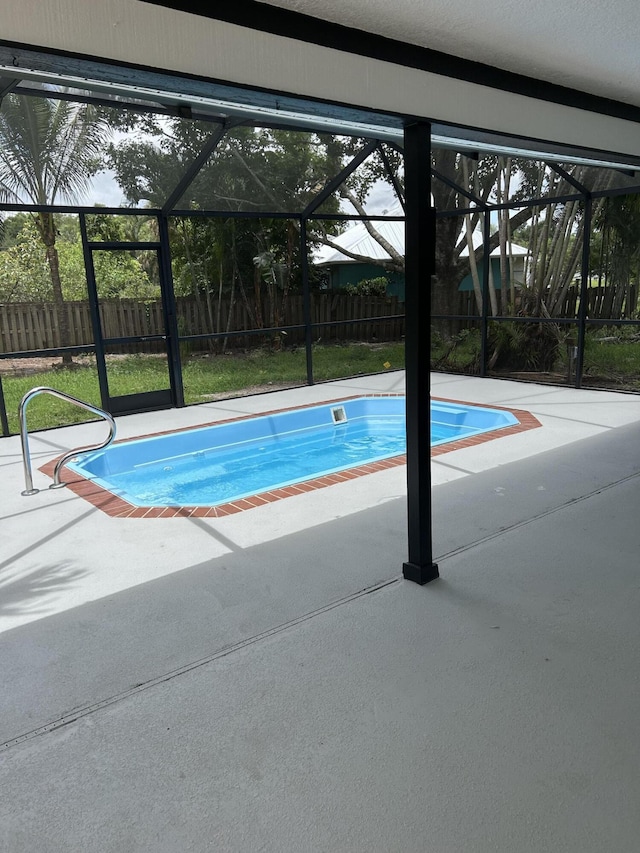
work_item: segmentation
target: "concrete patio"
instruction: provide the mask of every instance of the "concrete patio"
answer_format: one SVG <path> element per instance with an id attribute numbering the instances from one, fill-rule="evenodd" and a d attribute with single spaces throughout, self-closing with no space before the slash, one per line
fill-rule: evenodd
<path id="1" fill-rule="evenodd" d="M 441 579 L 422 588 L 401 579 L 406 543 L 404 468 L 395 468 L 220 519 L 116 519 L 63 489 L 24 499 L 19 439 L 0 439 L 2 545 L 0 553 L 0 791 L 0 849 L 9 853 L 243 851 L 417 851 L 451 852 L 632 851 L 640 847 L 640 652 L 638 524 L 640 489 L 640 397 L 438 374 L 433 376 L 433 396 L 529 410 L 543 427 L 446 454 L 433 460 L 434 543 Z M 119 419 L 119 438 L 365 392 L 402 392 L 401 372 Z M 32 435 L 34 466 L 104 434 L 104 424 L 91 424 Z M 48 479 L 36 471 L 36 485 L 46 487 Z"/>

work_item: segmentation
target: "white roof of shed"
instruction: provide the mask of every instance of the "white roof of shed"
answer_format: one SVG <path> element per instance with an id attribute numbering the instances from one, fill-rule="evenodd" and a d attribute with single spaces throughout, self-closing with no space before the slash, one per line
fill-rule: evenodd
<path id="1" fill-rule="evenodd" d="M 367 230 L 364 223 L 360 222 L 334 238 L 333 242 L 353 253 L 370 258 L 374 261 L 389 261 L 389 255 Z M 405 224 L 401 221 L 382 221 L 374 223 L 374 227 L 386 241 L 390 243 L 400 254 L 404 254 Z M 316 251 L 314 261 L 315 265 L 325 265 L 337 263 L 358 263 L 358 261 L 327 245 L 321 247 Z"/>
<path id="2" fill-rule="evenodd" d="M 333 239 L 334 243 L 350 252 L 369 258 L 374 262 L 383 262 L 389 260 L 389 255 L 367 230 L 364 223 L 360 222 L 355 225 Z M 374 229 L 403 256 L 405 249 L 405 233 L 404 222 L 384 220 L 373 223 Z M 322 246 L 315 251 L 314 263 L 318 266 L 329 265 L 339 263 L 358 263 L 359 261 L 330 246 Z M 526 256 L 528 252 L 525 247 L 511 242 L 511 253 L 515 256 Z M 481 231 L 475 231 L 473 235 L 474 249 L 482 244 L 482 235 Z M 461 252 L 462 257 L 468 255 L 468 248 L 465 243 Z M 495 257 L 499 256 L 500 252 L 499 246 L 490 255 Z"/>

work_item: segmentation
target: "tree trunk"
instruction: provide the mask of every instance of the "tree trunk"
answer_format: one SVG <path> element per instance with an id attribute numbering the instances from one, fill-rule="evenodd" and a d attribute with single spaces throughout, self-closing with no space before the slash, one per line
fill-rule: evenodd
<path id="1" fill-rule="evenodd" d="M 478 272 L 478 266 L 473 243 L 473 237 L 474 225 L 471 214 L 467 213 L 464 218 L 465 222 L 466 236 L 470 264 L 470 268 L 478 313 L 481 317 L 483 313 L 483 291 Z M 468 163 L 466 158 L 462 158 L 462 168 L 465 185 L 469 185 L 470 181 Z"/>
<path id="2" fill-rule="evenodd" d="M 58 253 L 55 245 L 56 239 L 56 230 L 52 213 L 39 213 L 37 220 L 37 224 L 46 249 L 46 255 L 49 268 L 58 327 L 60 344 L 61 348 L 71 346 L 71 339 L 68 316 L 60 278 Z M 69 366 L 73 364 L 71 352 L 64 352 L 62 356 L 62 366 Z"/>
<path id="3" fill-rule="evenodd" d="M 508 255 L 509 211 L 504 210 L 498 211 L 499 243 L 500 252 L 499 257 L 501 292 L 501 313 L 505 315 L 514 310 L 515 299 L 512 295 L 512 270 L 509 266 Z M 505 202 L 509 201 L 511 162 L 510 157 L 503 163 L 502 158 L 498 158 L 498 174 L 497 178 L 498 192 L 498 202 Z"/>
<path id="4" fill-rule="evenodd" d="M 448 316 L 459 312 L 459 293 L 458 289 L 460 282 L 463 277 L 457 264 L 440 265 L 436 264 L 436 275 L 431 278 L 431 301 L 432 315 L 444 315 L 444 319 L 437 320 L 437 327 L 439 332 L 446 337 L 456 335 L 460 330 L 460 320 Z M 423 283 L 423 287 L 429 287 L 429 281 Z"/>
<path id="5" fill-rule="evenodd" d="M 219 265 L 218 299 L 217 303 L 216 320 L 216 325 L 215 329 L 216 333 L 220 333 L 221 329 L 221 314 L 222 308 L 223 286 L 223 262 L 221 258 Z M 222 351 L 224 352 L 226 345 L 226 336 L 222 343 Z M 232 291 L 234 286 L 235 282 L 232 282 Z M 227 333 L 228 331 L 228 323 L 227 325 Z M 231 305 L 229 310 L 231 312 Z"/>
<path id="6" fill-rule="evenodd" d="M 478 267 L 473 244 L 473 234 L 470 214 L 465 214 L 466 230 L 466 234 L 467 244 L 469 248 L 469 256 L 471 273 L 478 314 L 482 317 L 483 309 L 483 294 L 482 285 L 479 278 Z"/>

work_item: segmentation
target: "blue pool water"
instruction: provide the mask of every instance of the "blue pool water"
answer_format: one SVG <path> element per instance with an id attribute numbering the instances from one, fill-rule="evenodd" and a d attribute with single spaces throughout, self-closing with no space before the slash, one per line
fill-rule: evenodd
<path id="1" fill-rule="evenodd" d="M 364 397 L 337 403 L 310 407 L 201 428 L 114 444 L 105 450 L 80 456 L 67 466 L 135 506 L 213 506 L 371 462 L 403 454 L 405 450 L 405 401 L 403 397 Z M 431 402 L 432 446 L 519 423 L 510 412 L 445 403 Z"/>

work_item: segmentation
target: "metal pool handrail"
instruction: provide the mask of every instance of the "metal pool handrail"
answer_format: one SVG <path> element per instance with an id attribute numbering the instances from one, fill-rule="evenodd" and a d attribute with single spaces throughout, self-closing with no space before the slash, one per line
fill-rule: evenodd
<path id="1" fill-rule="evenodd" d="M 24 496 L 36 495 L 40 490 L 33 487 L 33 484 L 26 418 L 26 412 L 27 406 L 31 399 L 41 394 L 46 393 L 72 403 L 84 409 L 105 419 L 110 425 L 109 435 L 106 441 L 97 445 L 83 446 L 70 451 L 63 455 L 57 462 L 54 469 L 53 482 L 49 487 L 51 489 L 64 487 L 66 483 L 60 481 L 60 470 L 67 461 L 78 453 L 105 449 L 113 440 L 116 433 L 116 424 L 114 419 L 108 412 L 65 393 L 49 387 L 39 386 L 28 392 L 22 399 L 19 408 L 20 431 L 25 481 L 26 488 L 20 493 Z"/>

